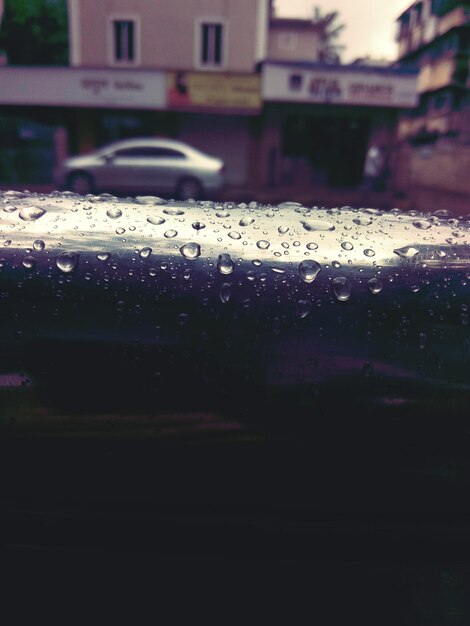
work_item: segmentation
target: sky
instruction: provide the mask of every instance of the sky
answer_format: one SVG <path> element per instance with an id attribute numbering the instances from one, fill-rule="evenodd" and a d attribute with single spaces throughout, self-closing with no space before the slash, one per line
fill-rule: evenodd
<path id="1" fill-rule="evenodd" d="M 345 46 L 341 56 L 342 62 L 348 63 L 359 57 L 364 57 L 368 56 L 375 59 L 385 59 L 392 60 L 396 58 L 397 48 L 394 39 L 396 26 L 395 22 L 397 18 L 406 8 L 412 4 L 413 0 L 275 0 L 276 13 L 280 17 L 293 17 L 310 18 L 313 13 L 313 6 L 318 5 L 323 13 L 338 11 L 337 24 L 344 23 L 345 27 L 339 36 L 337 42 Z"/>

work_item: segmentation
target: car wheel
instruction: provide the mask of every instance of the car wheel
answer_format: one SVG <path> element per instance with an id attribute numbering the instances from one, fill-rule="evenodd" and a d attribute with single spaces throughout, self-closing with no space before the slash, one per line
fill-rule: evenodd
<path id="1" fill-rule="evenodd" d="M 183 200 L 187 200 L 192 199 L 197 200 L 201 198 L 203 190 L 201 183 L 195 178 L 188 177 L 181 180 L 178 185 L 177 190 L 177 195 L 178 199 Z"/>
<path id="2" fill-rule="evenodd" d="M 88 173 L 84 172 L 73 172 L 68 178 L 67 183 L 68 189 L 72 191 L 81 195 L 85 195 L 93 192 L 94 187 L 94 183 L 92 177 Z"/>

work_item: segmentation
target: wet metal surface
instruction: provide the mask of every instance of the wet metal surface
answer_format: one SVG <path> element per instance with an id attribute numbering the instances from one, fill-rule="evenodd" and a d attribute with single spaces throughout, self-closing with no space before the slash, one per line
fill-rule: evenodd
<path id="1" fill-rule="evenodd" d="M 404 624 L 464 624 L 468 609 L 465 592 L 470 554 L 468 491 L 470 484 L 468 435 L 470 232 L 467 216 L 367 209 L 306 207 L 289 201 L 276 206 L 205 202 L 172 202 L 153 197 L 119 199 L 108 195 L 82 197 L 71 193 L 35 194 L 3 191 L 0 195 L 0 376 L 1 428 L 2 518 L 9 528 L 10 544 L 80 546 L 118 541 L 163 555 L 172 553 L 252 559 L 291 559 L 317 563 L 305 580 L 325 580 L 325 571 L 343 573 L 344 590 L 355 578 L 403 587 L 393 618 Z M 386 603 L 392 600 L 378 583 L 374 592 Z M 167 553 L 158 539 L 163 534 L 169 540 Z M 36 520 L 36 512 L 48 521 L 44 529 Z"/>
<path id="2" fill-rule="evenodd" d="M 119 358 L 109 358 L 116 346 L 127 346 L 130 360 L 155 355 L 155 367 L 135 365 L 141 381 L 141 395 L 166 379 L 165 392 L 172 388 L 177 400 L 179 387 L 194 386 L 196 378 L 209 395 L 211 386 L 228 386 L 232 383 L 279 391 L 305 387 L 314 399 L 324 392 L 334 401 L 341 389 L 370 406 L 423 406 L 432 411 L 445 396 L 448 408 L 467 402 L 470 341 L 468 330 L 469 233 L 467 217 L 451 218 L 442 211 L 431 214 L 367 209 L 305 207 L 289 201 L 275 206 L 205 202 L 178 203 L 149 196 L 125 199 L 105 195 L 84 197 L 65 192 L 48 195 L 2 192 L 0 216 L 0 309 L 4 321 L 0 333 L 3 348 L 18 356 L 18 368 L 33 378 L 47 378 L 47 361 L 55 360 L 64 384 L 85 381 L 88 369 L 90 385 L 101 371 L 104 380 L 120 375 Z M 98 351 L 87 361 L 81 351 L 85 345 Z M 111 354 L 99 353 L 99 346 L 107 343 Z"/>

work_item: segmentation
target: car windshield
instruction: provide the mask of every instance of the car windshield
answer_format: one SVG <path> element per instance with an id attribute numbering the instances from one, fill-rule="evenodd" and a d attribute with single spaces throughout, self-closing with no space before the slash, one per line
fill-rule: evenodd
<path id="1" fill-rule="evenodd" d="M 280 0 L 115 0 L 100 3 L 93 0 L 0 1 L 0 442 L 5 481 L 0 488 L 0 516 L 11 559 L 37 557 L 36 549 L 90 554 L 145 554 L 155 566 L 193 572 L 205 595 L 213 583 L 231 580 L 272 581 L 270 602 L 291 586 L 342 624 L 372 608 L 377 623 L 453 626 L 469 623 L 467 549 L 470 544 L 469 507 L 469 247 L 468 2 L 441 0 L 309 3 Z"/>

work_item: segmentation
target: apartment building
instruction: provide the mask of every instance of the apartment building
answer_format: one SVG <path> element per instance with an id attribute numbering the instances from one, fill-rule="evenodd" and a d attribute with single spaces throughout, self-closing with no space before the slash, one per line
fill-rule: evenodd
<path id="1" fill-rule="evenodd" d="M 399 48 L 397 64 L 401 67 L 416 67 L 419 71 L 417 83 L 417 89 L 420 99 L 418 108 L 411 114 L 404 116 L 400 124 L 400 136 L 407 136 L 432 134 L 439 135 L 449 134 L 470 136 L 470 131 L 464 122 L 465 116 L 458 115 L 468 107 L 469 64 L 470 52 L 470 3 L 454 0 L 420 0 L 411 5 L 398 19 L 397 41 Z"/>
<path id="2" fill-rule="evenodd" d="M 434 206 L 438 190 L 446 195 L 447 203 L 454 204 L 459 198 L 463 201 L 470 192 L 467 172 L 470 165 L 470 3 L 459 0 L 420 0 L 412 3 L 397 19 L 398 58 L 395 66 L 413 68 L 418 71 L 417 88 L 420 102 L 414 111 L 402 112 L 398 125 L 398 137 L 402 143 L 401 156 L 401 174 L 398 180 L 398 186 L 403 189 L 428 190 L 429 206 Z"/>

